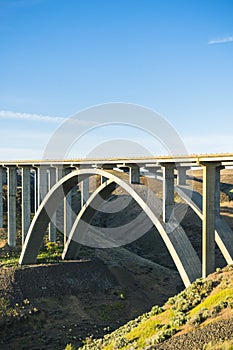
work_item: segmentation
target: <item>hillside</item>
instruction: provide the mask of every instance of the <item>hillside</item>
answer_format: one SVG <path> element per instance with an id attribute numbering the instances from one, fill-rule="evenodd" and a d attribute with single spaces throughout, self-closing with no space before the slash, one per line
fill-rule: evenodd
<path id="1" fill-rule="evenodd" d="M 150 309 L 156 303 L 163 304 L 168 297 L 174 295 L 181 287 L 180 278 L 177 272 L 158 265 L 132 253 L 120 247 L 117 251 L 111 250 L 111 266 L 105 264 L 99 259 L 95 258 L 69 262 L 46 263 L 24 267 L 12 266 L 5 266 L 13 264 L 12 259 L 1 263 L 0 274 L 0 350 L 18 349 L 43 350 L 64 349 L 67 343 L 72 341 L 76 347 L 80 346 L 85 338 L 93 334 L 98 338 Z M 122 262 L 117 264 L 117 260 Z"/>
<path id="2" fill-rule="evenodd" d="M 200 279 L 194 282 L 191 286 L 167 301 L 163 307 L 156 306 L 152 307 L 151 311 L 129 322 L 112 333 L 101 339 L 95 340 L 87 338 L 84 346 L 78 349 L 86 350 L 97 349 L 107 350 L 116 349 L 128 350 L 137 349 L 145 349 L 149 350 L 156 349 L 160 350 L 164 349 L 168 350 L 219 349 L 230 349 L 233 344 L 233 266 L 228 266 L 223 269 L 219 269 L 205 280 Z M 216 344 L 224 344 L 224 347 L 217 347 Z"/>

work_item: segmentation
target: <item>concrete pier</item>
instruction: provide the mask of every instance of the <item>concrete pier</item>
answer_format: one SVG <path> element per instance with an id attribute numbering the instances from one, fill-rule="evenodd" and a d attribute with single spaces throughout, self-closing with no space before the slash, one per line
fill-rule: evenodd
<path id="1" fill-rule="evenodd" d="M 139 184 L 140 182 L 140 169 L 138 165 L 134 164 L 130 164 L 129 167 L 129 178 L 130 184 Z"/>
<path id="2" fill-rule="evenodd" d="M 81 183 L 81 206 L 82 208 L 88 199 L 90 195 L 89 190 L 89 178 L 84 179 Z M 101 178 L 101 182 L 102 184 L 105 180 L 106 182 L 106 178 L 102 179 L 102 176 Z"/>
<path id="3" fill-rule="evenodd" d="M 201 163 L 203 170 L 203 210 L 202 233 L 202 277 L 204 278 L 211 273 L 215 272 L 215 237 L 216 219 L 216 215 L 219 211 L 220 202 L 219 187 L 220 171 L 219 164 L 215 162 L 210 162 L 206 163 Z"/>
<path id="4" fill-rule="evenodd" d="M 216 169 L 216 183 L 215 200 L 216 205 L 215 210 L 216 221 L 217 220 L 221 218 L 220 211 L 220 182 L 221 170 L 225 168 L 226 167 L 221 166 L 217 166 Z"/>
<path id="5" fill-rule="evenodd" d="M 163 220 L 165 223 L 168 222 L 171 216 L 174 209 L 174 169 L 175 167 L 173 163 L 169 163 L 165 164 L 160 164 L 162 165 L 163 175 Z"/>
<path id="6" fill-rule="evenodd" d="M 31 168 L 25 165 L 22 169 L 22 245 L 24 242 L 30 225 L 31 217 L 31 183 L 30 172 Z"/>
<path id="7" fill-rule="evenodd" d="M 49 225 L 49 241 L 52 242 L 56 242 L 56 214 L 55 212 Z M 51 167 L 49 168 L 48 177 L 48 189 L 50 190 L 56 183 L 57 174 L 56 173 L 56 169 L 55 167 Z"/>
<path id="8" fill-rule="evenodd" d="M 114 164 L 105 163 L 100 166 L 101 169 L 106 170 L 113 170 L 114 166 Z M 86 194 L 85 198 L 82 205 L 83 206 L 89 197 L 89 181 L 88 183 L 88 193 L 87 190 L 87 184 L 86 186 L 86 190 L 84 187 L 84 195 Z M 101 176 L 101 184 L 102 184 L 108 180 L 109 179 L 104 176 Z M 82 166 L 80 169 L 84 169 L 86 168 Z M 128 168 L 127 169 L 128 171 Z"/>
<path id="9" fill-rule="evenodd" d="M 34 186 L 34 206 L 33 211 L 35 214 L 38 208 L 38 169 L 37 167 L 33 167 L 34 173 L 33 179 L 35 180 L 33 180 Z"/>
<path id="10" fill-rule="evenodd" d="M 70 231 L 72 227 L 72 193 L 70 190 L 65 197 L 64 200 L 64 244 L 65 244 L 69 235 Z M 72 168 L 65 168 L 64 171 L 64 176 L 67 175 L 72 172 Z"/>
<path id="11" fill-rule="evenodd" d="M 57 209 L 56 214 L 56 226 L 58 230 L 62 233 L 64 233 L 64 201 L 65 200 L 61 201 Z M 59 166 L 57 167 L 56 176 L 56 181 L 59 181 L 64 175 L 64 170 L 63 166 Z"/>
<path id="12" fill-rule="evenodd" d="M 45 195 L 47 194 L 48 190 L 48 181 L 47 166 L 40 165 L 42 166 L 38 167 L 38 208 Z"/>
<path id="13" fill-rule="evenodd" d="M 8 219 L 8 244 L 11 248 L 16 246 L 16 202 L 17 182 L 17 177 L 16 166 L 8 166 L 7 173 L 8 196 L 8 209 L 7 213 Z"/>
<path id="14" fill-rule="evenodd" d="M 186 185 L 187 175 L 187 170 L 189 170 L 189 168 L 187 167 L 180 166 L 178 167 L 177 168 L 177 185 Z"/>

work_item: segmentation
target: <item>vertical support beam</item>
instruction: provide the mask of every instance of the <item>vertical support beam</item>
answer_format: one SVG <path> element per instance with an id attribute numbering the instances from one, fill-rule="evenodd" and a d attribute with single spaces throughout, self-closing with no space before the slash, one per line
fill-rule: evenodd
<path id="1" fill-rule="evenodd" d="M 165 164 L 160 164 L 162 165 L 163 173 L 163 220 L 166 224 L 168 222 L 173 212 L 174 208 L 174 171 L 175 165 L 172 163 L 163 163 Z"/>
<path id="2" fill-rule="evenodd" d="M 38 208 L 48 191 L 48 179 L 47 170 L 47 166 L 40 165 L 42 166 L 38 167 Z"/>
<path id="3" fill-rule="evenodd" d="M 189 168 L 180 166 L 178 166 L 177 169 L 177 185 L 186 185 L 187 176 L 186 173 Z"/>
<path id="4" fill-rule="evenodd" d="M 82 208 L 88 199 L 89 197 L 89 178 L 84 179 L 81 183 L 81 206 Z M 103 178 L 102 176 L 101 179 L 101 184 L 102 182 Z M 106 178 L 104 178 L 105 180 L 106 182 Z"/>
<path id="5" fill-rule="evenodd" d="M 139 184 L 140 182 L 140 170 L 139 166 L 135 164 L 131 164 L 130 166 L 129 164 L 129 180 L 130 184 Z"/>
<path id="6" fill-rule="evenodd" d="M 211 162 L 207 162 L 201 164 L 203 168 L 203 211 L 202 234 L 202 277 L 205 278 L 211 273 L 213 273 L 215 269 L 215 231 L 216 213 L 219 209 L 220 204 L 219 200 L 221 195 L 216 194 L 217 189 L 220 185 L 216 183 L 220 181 L 220 174 L 216 175 L 220 172 L 219 163 Z"/>
<path id="7" fill-rule="evenodd" d="M 7 179 L 8 189 L 8 213 L 7 211 L 8 219 L 8 244 L 11 248 L 16 246 L 16 202 L 17 182 L 17 177 L 16 166 L 9 166 L 8 169 Z"/>
<path id="8" fill-rule="evenodd" d="M 217 166 L 216 169 L 216 182 L 215 199 L 216 206 L 215 211 L 216 219 L 220 219 L 221 218 L 220 211 L 220 185 L 221 179 L 220 181 L 221 170 L 225 168 L 224 166 Z"/>
<path id="9" fill-rule="evenodd" d="M 64 199 L 64 244 L 65 244 L 69 235 L 70 231 L 72 227 L 72 211 L 71 204 L 72 196 L 72 192 L 70 191 L 66 196 Z M 70 168 L 65 168 L 64 171 L 64 176 L 69 174 L 73 170 Z"/>
<path id="10" fill-rule="evenodd" d="M 90 179 L 89 177 L 80 182 L 81 201 L 81 208 L 84 206 L 90 195 Z M 101 169 L 113 169 L 113 167 L 111 164 L 110 166 L 107 164 L 103 164 L 101 167 Z M 100 178 L 101 184 L 107 180 L 108 179 L 103 176 L 100 176 Z M 91 167 L 88 165 L 82 165 L 81 164 L 80 169 L 87 169 Z M 96 188 L 98 187 L 97 182 L 97 178 L 96 181 Z"/>
<path id="11" fill-rule="evenodd" d="M 2 177 L 3 175 L 2 182 L 3 180 L 3 185 L 7 185 L 7 170 L 4 166 L 3 168 L 3 170 Z"/>
<path id="12" fill-rule="evenodd" d="M 56 226 L 58 230 L 62 233 L 64 233 L 64 201 L 61 201 L 61 202 L 58 207 L 56 213 Z M 57 167 L 57 180 L 58 182 L 62 178 L 64 174 L 64 170 L 62 165 Z M 64 238 L 65 240 L 65 236 L 64 234 Z"/>
<path id="13" fill-rule="evenodd" d="M 3 168 L 4 167 L 0 166 L 0 228 L 4 227 L 3 226 L 3 200 L 2 196 L 3 196 L 2 192 L 3 184 Z"/>
<path id="14" fill-rule="evenodd" d="M 34 207 L 33 211 L 35 214 L 38 208 L 38 191 L 39 193 L 38 186 L 38 168 L 34 167 L 33 166 L 34 172 Z"/>
<path id="15" fill-rule="evenodd" d="M 51 221 L 49 225 L 49 241 L 52 242 L 56 242 L 56 212 L 53 216 Z M 49 190 L 53 187 L 56 182 L 56 169 L 55 167 L 51 167 L 49 168 L 48 179 L 48 188 Z"/>
<path id="16" fill-rule="evenodd" d="M 30 225 L 31 213 L 31 182 L 30 171 L 30 167 L 26 166 L 25 165 L 22 169 L 22 245 L 23 245 Z"/>

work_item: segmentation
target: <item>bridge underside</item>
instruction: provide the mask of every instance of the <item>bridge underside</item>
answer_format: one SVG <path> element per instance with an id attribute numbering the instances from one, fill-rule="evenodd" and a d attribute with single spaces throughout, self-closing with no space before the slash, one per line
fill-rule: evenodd
<path id="1" fill-rule="evenodd" d="M 46 232 L 49 226 L 49 236 L 50 240 L 56 241 L 56 223 L 59 217 L 59 210 L 65 213 L 63 220 L 64 244 L 63 259 L 76 259 L 79 244 L 85 244 L 97 247 L 112 247 L 126 244 L 137 238 L 133 236 L 132 232 L 146 232 L 154 225 L 162 238 L 176 266 L 186 287 L 197 278 L 206 276 L 215 270 L 215 241 L 219 247 L 227 263 L 233 264 L 233 235 L 229 226 L 220 215 L 220 172 L 224 165 L 228 165 L 226 157 L 223 162 L 219 159 L 202 160 L 189 161 L 176 162 L 166 159 L 149 164 L 145 161 L 143 163 L 115 162 L 93 166 L 94 163 L 77 165 L 72 164 L 59 166 L 57 164 L 21 165 L 22 197 L 22 249 L 19 264 L 28 264 L 35 263 Z M 109 228 L 98 230 L 90 231 L 91 223 L 95 215 L 101 208 L 111 193 L 115 190 L 116 186 L 120 187 L 134 199 L 146 214 L 143 219 L 139 217 L 126 226 L 114 230 Z M 174 210 L 174 191 L 196 212 L 202 221 L 202 263 L 199 259 L 192 245 L 180 224 Z M 17 164 L 4 164 L 7 169 L 8 201 L 8 244 L 13 247 L 16 243 L 16 210 L 17 168 Z M 192 166 L 198 166 L 203 168 L 203 196 L 193 190 L 186 183 L 186 172 Z M 163 200 L 159 199 L 152 190 L 140 182 L 140 173 L 146 170 L 156 178 L 161 180 L 163 184 Z M 73 221 L 70 212 L 72 190 L 78 183 L 81 190 L 81 207 Z M 101 184 L 89 195 L 89 177 L 99 175 L 102 180 Z M 0 165 L 0 182 L 3 183 L 4 168 Z M 2 225 L 3 211 L 1 199 L 0 204 L 0 224 Z M 33 220 L 29 222 L 32 210 L 35 214 Z M 34 197 L 32 202 L 31 193 L 32 186 L 34 190 Z"/>

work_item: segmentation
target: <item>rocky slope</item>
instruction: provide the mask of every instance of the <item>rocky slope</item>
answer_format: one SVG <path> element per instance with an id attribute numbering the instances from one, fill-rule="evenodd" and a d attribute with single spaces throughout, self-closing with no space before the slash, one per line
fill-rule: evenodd
<path id="1" fill-rule="evenodd" d="M 151 311 L 133 320 L 102 339 L 94 340 L 88 339 L 86 343 L 80 350 L 96 350 L 101 349 L 106 350 L 123 349 L 121 350 L 141 349 L 150 350 L 154 349 L 163 350 L 201 350 L 206 348 L 211 343 L 214 350 L 214 344 L 221 343 L 227 340 L 229 344 L 233 345 L 233 265 L 224 268 L 209 276 L 204 280 L 201 279 L 196 281 L 189 287 L 177 295 L 171 298 L 165 303 L 163 307 L 154 306 Z"/>

